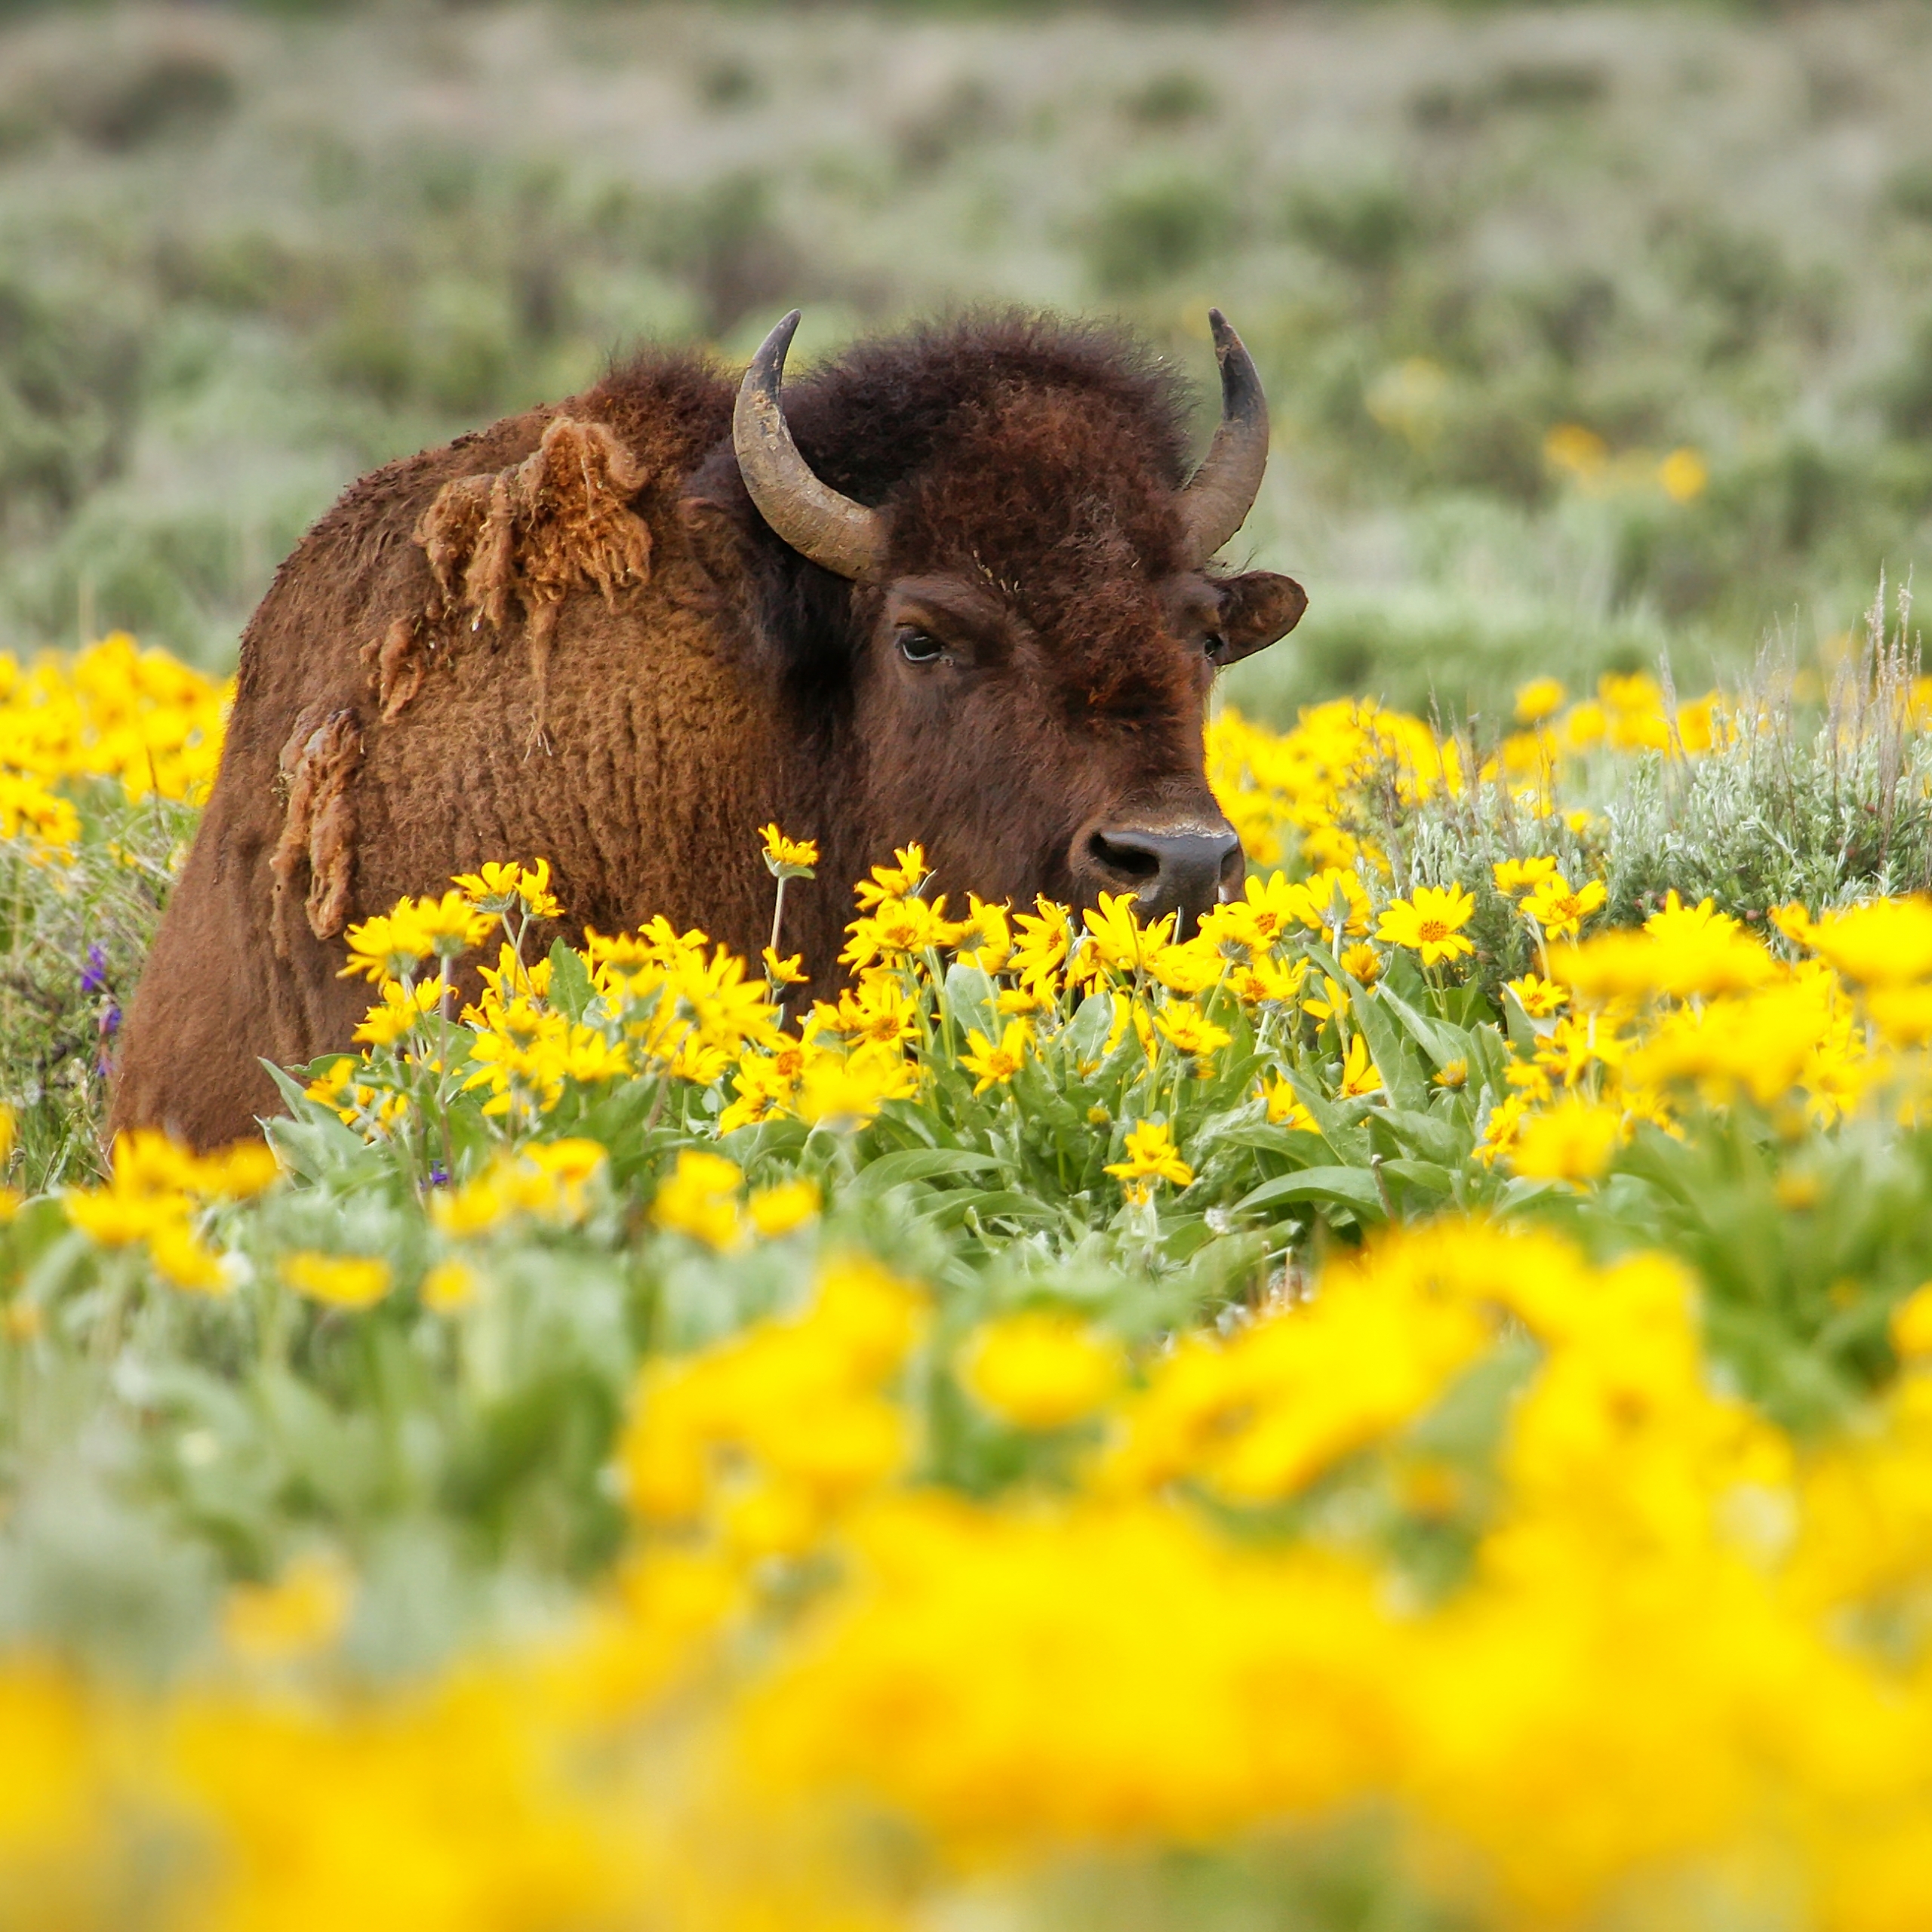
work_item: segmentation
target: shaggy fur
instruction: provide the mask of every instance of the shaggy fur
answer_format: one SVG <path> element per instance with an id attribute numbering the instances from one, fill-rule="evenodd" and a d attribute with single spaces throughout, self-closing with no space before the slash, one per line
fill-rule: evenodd
<path id="1" fill-rule="evenodd" d="M 860 346 L 786 392 L 787 418 L 817 473 L 886 518 L 889 557 L 875 580 L 848 584 L 790 551 L 750 506 L 731 449 L 731 380 L 695 357 L 647 355 L 584 394 L 378 471 L 353 487 L 284 565 L 244 638 L 237 700 L 215 791 L 129 1017 L 114 1124 L 164 1124 L 202 1145 L 242 1135 L 275 1100 L 259 1059 L 294 1065 L 349 1044 L 368 989 L 340 979 L 342 927 L 492 858 L 548 857 L 571 924 L 614 931 L 660 912 L 750 954 L 763 943 L 771 903 L 755 829 L 770 819 L 822 843 L 821 880 L 787 897 L 787 945 L 802 947 L 821 989 L 832 982 L 849 883 L 900 842 L 921 839 L 953 896 L 1087 897 L 1124 881 L 1094 869 L 1092 827 L 1220 824 L 1201 773 L 1202 709 L 1214 665 L 1273 640 L 1300 614 L 1300 589 L 1265 573 L 1223 580 L 1188 568 L 1175 493 L 1186 468 L 1184 401 L 1171 376 L 1115 335 L 1029 317 L 992 317 Z M 909 663 L 900 641 L 924 632 L 946 647 L 932 663 Z"/>

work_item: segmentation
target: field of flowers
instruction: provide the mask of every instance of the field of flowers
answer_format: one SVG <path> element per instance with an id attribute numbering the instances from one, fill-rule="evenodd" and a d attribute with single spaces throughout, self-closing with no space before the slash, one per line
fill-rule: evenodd
<path id="1" fill-rule="evenodd" d="M 266 1141 L 202 1155 L 144 1134 L 103 1151 L 96 1123 L 119 1011 L 220 748 L 221 688 L 125 636 L 26 666 L 0 658 L 0 1040 L 10 1145 L 0 1266 L 0 1927 L 832 1928 L 1620 1927 L 1921 1928 L 1932 1909 L 1932 694 L 1882 600 L 1844 663 L 1686 700 L 1647 675 L 1527 685 L 1496 743 L 1353 700 L 1312 707 L 1280 734 L 1224 711 L 1210 728 L 1211 771 L 1252 860 L 1247 892 L 1184 937 L 1111 900 L 1084 914 L 940 896 L 911 847 L 857 883 L 844 994 L 808 1007 L 784 948 L 783 887 L 816 863 L 811 826 L 769 828 L 775 944 L 747 962 L 664 923 L 538 951 L 531 933 L 558 912 L 543 854 L 514 853 L 350 928 L 344 968 L 370 983 L 358 1050 L 288 1072 Z"/>

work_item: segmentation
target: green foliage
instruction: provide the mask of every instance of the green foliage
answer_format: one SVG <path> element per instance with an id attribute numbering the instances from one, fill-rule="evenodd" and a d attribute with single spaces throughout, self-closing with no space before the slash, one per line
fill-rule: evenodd
<path id="1" fill-rule="evenodd" d="M 1908 575 L 1923 547 L 1927 496 L 1925 226 L 1910 11 L 1852 7 L 1827 58 L 1800 20 L 1626 7 L 1574 48 L 1550 41 L 1546 9 L 1494 9 L 1477 38 L 1399 11 L 1186 12 L 1188 23 L 1015 7 L 937 40 L 913 7 L 851 14 L 723 8 L 678 20 L 589 4 L 545 13 L 285 5 L 253 24 L 208 13 L 181 35 L 82 10 L 0 30 L 0 641 L 29 646 L 122 623 L 209 664 L 223 663 L 275 563 L 349 478 L 377 463 L 593 380 L 610 355 L 641 339 L 706 339 L 742 355 L 786 306 L 804 303 L 811 355 L 860 331 L 990 299 L 1115 309 L 1205 379 L 1205 306 L 1226 308 L 1260 359 L 1276 423 L 1276 463 L 1245 538 L 1255 560 L 1303 578 L 1312 609 L 1274 688 L 1281 709 L 1347 688 L 1493 712 L 1531 651 L 1581 676 L 1670 651 L 1682 676 L 1748 663 L 1771 623 L 1805 649 L 1842 632 L 1878 568 Z M 1603 438 L 1604 473 L 1574 477 L 1546 460 L 1544 437 L 1567 423 Z M 1709 487 L 1680 503 L 1656 487 L 1657 460 L 1681 445 L 1702 454 Z M 1854 120 L 1896 161 L 1854 183 L 1832 159 Z M 1750 184 L 1778 181 L 1774 216 Z"/>

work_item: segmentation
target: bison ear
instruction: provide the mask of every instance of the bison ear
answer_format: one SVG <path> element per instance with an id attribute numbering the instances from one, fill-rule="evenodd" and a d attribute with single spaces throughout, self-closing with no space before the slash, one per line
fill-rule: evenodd
<path id="1" fill-rule="evenodd" d="M 1283 575 L 1256 571 L 1219 583 L 1221 596 L 1220 628 L 1226 648 L 1216 654 L 1219 663 L 1232 663 L 1275 643 L 1294 628 L 1307 608 L 1307 595 L 1300 584 Z"/>

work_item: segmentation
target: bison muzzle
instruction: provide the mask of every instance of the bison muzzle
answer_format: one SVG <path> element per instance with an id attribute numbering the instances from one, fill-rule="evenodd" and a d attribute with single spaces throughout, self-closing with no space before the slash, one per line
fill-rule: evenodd
<path id="1" fill-rule="evenodd" d="M 859 345 L 780 393 L 795 312 L 774 328 L 737 388 L 700 355 L 648 352 L 587 392 L 379 470 L 354 485 L 285 561 L 244 635 L 235 706 L 217 784 L 129 1016 L 113 1124 L 164 1125 L 199 1145 L 241 1136 L 276 1100 L 261 1061 L 294 1065 L 349 1044 L 367 993 L 341 977 L 344 926 L 492 858 L 547 857 L 573 928 L 624 928 L 657 912 L 755 954 L 771 910 L 755 828 L 770 820 L 821 844 L 820 883 L 787 900 L 787 933 L 823 990 L 835 981 L 846 884 L 903 843 L 921 842 L 943 890 L 1024 903 L 1041 893 L 1079 905 L 1115 891 L 1188 920 L 1239 884 L 1242 859 L 1203 773 L 1204 706 L 1216 672 L 1285 635 L 1306 605 L 1291 580 L 1213 565 L 1253 505 L 1267 457 L 1266 409 L 1251 358 L 1216 312 L 1223 416 L 1206 457 L 1189 475 L 1183 389 L 1161 361 L 1111 331 L 1023 315 L 978 318 Z"/>

